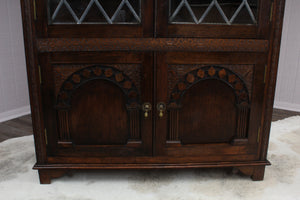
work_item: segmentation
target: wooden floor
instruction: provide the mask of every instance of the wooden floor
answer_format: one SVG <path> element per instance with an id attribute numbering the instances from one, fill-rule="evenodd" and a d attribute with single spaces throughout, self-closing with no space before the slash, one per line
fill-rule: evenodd
<path id="1" fill-rule="evenodd" d="M 31 135 L 33 131 L 32 132 L 32 128 L 31 115 L 27 115 L 25 116 L 8 121 L 0 123 L 0 142 L 4 141 L 4 140 L 16 137 L 26 136 L 27 135 Z"/>
<path id="2" fill-rule="evenodd" d="M 0 142 L 11 138 L 24 136 L 33 134 L 32 133 L 32 126 L 31 117 L 32 116 L 29 115 L 25 116 L 8 121 L 1 123 L 0 124 Z M 272 121 L 275 121 L 283 119 L 289 117 L 297 115 L 300 115 L 300 113 L 296 112 L 293 112 L 284 110 L 274 109 Z"/>

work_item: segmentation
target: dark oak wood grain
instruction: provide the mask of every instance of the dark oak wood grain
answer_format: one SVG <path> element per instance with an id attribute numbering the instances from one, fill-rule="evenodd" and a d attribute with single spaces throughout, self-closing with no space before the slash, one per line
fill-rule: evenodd
<path id="1" fill-rule="evenodd" d="M 17 137 L 21 137 L 31 135 L 33 134 L 32 127 L 32 122 L 31 115 L 26 115 L 21 117 L 4 122 L 0 123 L 0 133 L 1 131 L 0 138 L 0 142 L 2 142 L 8 139 L 9 139 Z M 300 112 L 291 111 L 279 109 L 273 109 L 272 118 L 272 122 L 273 122 L 294 116 L 296 116 L 300 115 Z M 14 130 L 17 129 L 17 131 Z"/>
<path id="2" fill-rule="evenodd" d="M 141 2 L 142 19 L 140 24 L 48 24 L 47 13 L 47 0 L 38 1 L 35 7 L 31 0 L 21 0 L 22 6 L 26 53 L 37 160 L 35 169 L 39 170 L 41 183 L 50 183 L 51 178 L 58 177 L 70 169 L 137 168 L 239 167 L 239 170 L 257 180 L 263 180 L 265 165 L 269 164 L 266 158 L 280 42 L 284 4 L 285 0 L 274 0 L 260 1 L 257 14 L 258 23 L 253 25 L 183 24 L 169 24 L 169 1 L 159 0 L 155 1 L 147 0 Z"/>
<path id="3" fill-rule="evenodd" d="M 53 52 L 76 51 L 110 51 L 108 50 L 121 51 L 191 51 L 228 52 L 266 52 L 268 49 L 268 40 L 256 39 L 217 39 L 177 38 L 129 38 L 105 38 L 107 39 L 99 38 L 50 38 L 46 39 L 38 39 L 37 42 L 38 50 L 42 52 Z"/>
<path id="4" fill-rule="evenodd" d="M 200 84 L 193 86 L 185 95 L 182 104 L 178 121 L 179 131 L 179 137 L 183 144 L 208 143 L 229 142 L 234 136 L 237 119 L 237 113 L 235 105 L 235 95 L 226 84 L 218 81 L 208 80 Z M 210 95 L 213 90 L 214 96 Z"/>

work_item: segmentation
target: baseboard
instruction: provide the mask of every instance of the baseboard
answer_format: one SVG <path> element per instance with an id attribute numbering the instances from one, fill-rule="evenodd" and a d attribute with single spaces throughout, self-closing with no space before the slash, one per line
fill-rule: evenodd
<path id="1" fill-rule="evenodd" d="M 17 118 L 21 116 L 27 115 L 31 113 L 30 106 L 26 106 L 22 107 L 12 110 L 0 113 L 0 123 L 6 121 L 16 118 Z"/>
<path id="2" fill-rule="evenodd" d="M 274 108 L 286 110 L 298 112 L 300 112 L 300 104 L 296 104 L 284 102 L 281 102 L 275 101 L 274 106 Z"/>

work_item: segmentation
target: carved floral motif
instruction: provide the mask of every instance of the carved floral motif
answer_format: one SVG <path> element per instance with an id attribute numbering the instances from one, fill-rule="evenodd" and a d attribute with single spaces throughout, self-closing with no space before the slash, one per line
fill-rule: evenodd
<path id="1" fill-rule="evenodd" d="M 171 96 L 174 89 L 174 88 L 178 87 L 177 85 L 181 80 L 186 79 L 187 83 L 192 83 L 199 79 L 203 79 L 208 74 L 204 69 L 203 71 L 202 67 L 206 67 L 208 65 L 200 64 L 187 64 L 185 65 L 168 65 L 168 96 Z M 219 71 L 216 71 L 215 77 L 216 76 L 220 78 L 220 79 L 224 79 L 228 76 L 228 82 L 231 84 L 235 83 L 237 76 L 241 78 L 245 84 L 247 88 L 250 99 L 251 97 L 252 90 L 254 71 L 254 65 L 243 65 L 235 64 L 233 65 L 222 65 L 218 66 L 224 68 Z M 225 69 L 225 68 L 233 72 L 235 72 L 229 75 Z M 196 70 L 196 73 L 192 73 L 192 74 L 189 72 Z M 196 79 L 192 81 L 192 76 Z M 191 81 L 193 82 L 189 82 L 188 79 Z"/>
<path id="2" fill-rule="evenodd" d="M 181 98 L 185 91 L 193 85 L 203 80 L 214 79 L 222 81 L 229 85 L 233 89 L 236 96 L 237 104 L 249 104 L 250 99 L 249 98 L 249 93 L 246 84 L 243 79 L 239 77 L 236 73 L 226 68 L 218 66 L 202 66 L 202 67 L 194 69 L 186 74 L 183 79 L 179 80 L 176 87 L 172 90 L 169 104 L 175 103 L 179 106 Z"/>
<path id="3" fill-rule="evenodd" d="M 110 65 L 104 64 L 96 64 L 98 65 L 91 70 L 92 71 L 87 71 L 83 72 L 82 76 L 87 77 L 93 74 L 97 76 L 100 76 L 105 73 L 105 70 L 101 69 L 101 67 L 97 67 L 102 65 L 112 67 L 117 69 L 122 72 L 115 74 L 115 78 L 117 82 L 123 83 L 124 78 L 124 74 L 129 77 L 136 87 L 140 94 L 141 80 L 141 65 L 133 64 L 108 64 Z M 66 80 L 74 73 L 82 69 L 84 69 L 89 67 L 92 65 L 83 64 L 85 65 L 75 65 L 71 64 L 71 65 L 64 64 L 62 65 L 53 65 L 54 78 L 55 86 L 55 96 L 59 95 L 60 90 L 63 85 L 65 80 Z M 73 84 L 69 83 L 71 84 L 66 83 L 64 87 L 67 91 L 73 89 Z M 76 78 L 80 79 L 80 76 Z"/>
<path id="4" fill-rule="evenodd" d="M 90 67 L 86 67 L 75 72 L 68 77 L 63 83 L 58 95 L 57 106 L 62 109 L 70 107 L 71 100 L 73 92 L 82 85 L 89 81 L 97 79 L 109 80 L 117 86 L 120 87 L 125 94 L 127 98 L 127 105 L 137 105 L 140 103 L 139 96 L 139 92 L 137 88 L 130 78 L 122 72 L 114 67 L 106 66 L 92 66 Z"/>

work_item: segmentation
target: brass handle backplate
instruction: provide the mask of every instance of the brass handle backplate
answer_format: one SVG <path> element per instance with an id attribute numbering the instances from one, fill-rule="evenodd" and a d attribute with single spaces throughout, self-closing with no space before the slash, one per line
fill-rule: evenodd
<path id="1" fill-rule="evenodd" d="M 144 117 L 147 118 L 148 118 L 149 114 L 150 110 L 151 112 L 152 107 L 150 103 L 147 102 L 142 105 L 142 109 L 144 112 Z"/>
<path id="2" fill-rule="evenodd" d="M 164 112 L 166 109 L 166 104 L 163 102 L 161 102 L 157 104 L 157 109 L 159 113 L 159 117 L 162 118 L 164 116 Z"/>

